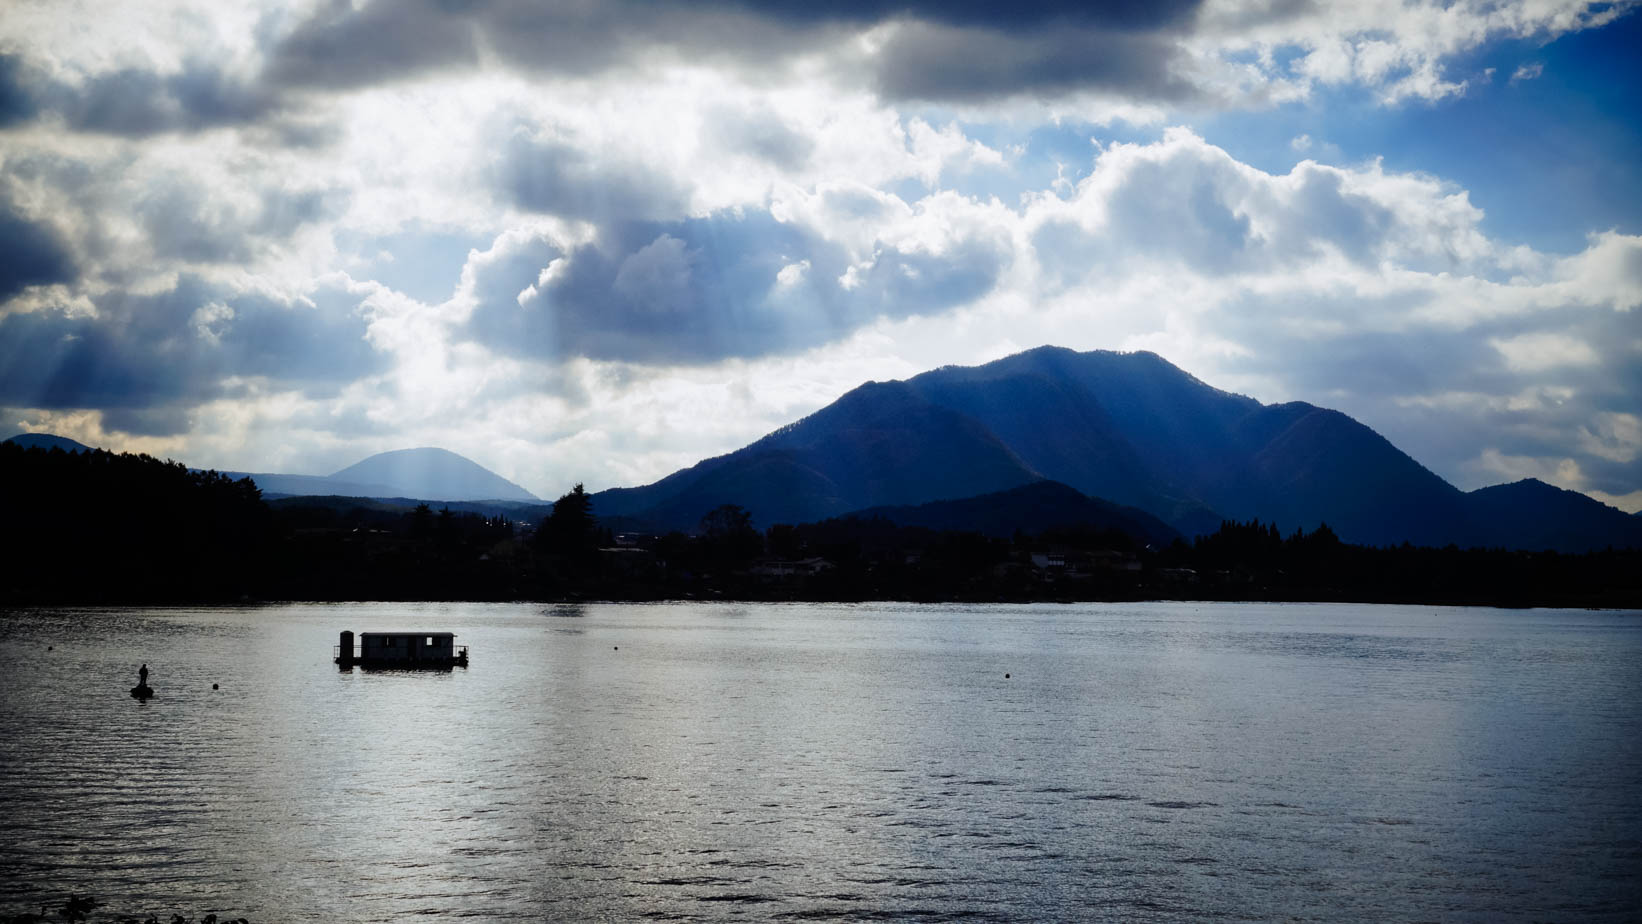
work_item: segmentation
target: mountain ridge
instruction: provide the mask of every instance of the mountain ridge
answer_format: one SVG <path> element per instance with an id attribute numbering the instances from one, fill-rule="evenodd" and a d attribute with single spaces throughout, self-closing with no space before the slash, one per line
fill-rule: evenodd
<path id="1" fill-rule="evenodd" d="M 500 501 L 543 503 L 537 496 L 457 453 L 432 446 L 377 453 L 329 475 L 308 475 L 284 473 L 223 471 L 230 478 L 249 477 L 265 494 L 281 497 L 306 496 L 333 496 L 390 499 L 412 498 L 429 502 Z"/>
<path id="2" fill-rule="evenodd" d="M 90 451 L 94 448 L 69 438 L 47 433 L 38 433 L 31 432 L 17 434 L 5 440 L 27 448 L 39 448 L 48 449 L 57 448 L 69 452 Z"/>
<path id="3" fill-rule="evenodd" d="M 1448 483 L 1366 425 L 1336 410 L 1297 401 L 1271 405 L 1213 387 L 1152 352 L 1076 351 L 1047 345 L 976 366 L 944 366 L 903 380 L 863 383 L 839 399 L 732 452 L 704 460 L 647 485 L 595 493 L 596 511 L 687 530 L 707 511 L 726 502 L 743 505 L 762 524 L 811 521 L 861 509 L 973 498 L 1046 479 L 1059 482 L 1088 497 L 1143 510 L 1188 536 L 1211 532 L 1225 519 L 1256 519 L 1310 532 L 1326 522 L 1344 541 L 1368 545 L 1537 546 L 1578 552 L 1620 542 L 1642 547 L 1638 520 L 1581 495 L 1594 508 L 1562 495 L 1532 494 L 1540 518 L 1579 514 L 1580 529 L 1546 530 L 1508 509 L 1524 491 L 1471 495 Z"/>

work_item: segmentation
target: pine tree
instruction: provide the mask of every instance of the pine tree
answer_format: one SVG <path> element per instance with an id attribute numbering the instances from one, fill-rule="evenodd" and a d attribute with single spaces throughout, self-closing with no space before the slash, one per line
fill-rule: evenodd
<path id="1" fill-rule="evenodd" d="M 590 555 L 596 550 L 599 536 L 590 496 L 586 493 L 582 484 L 578 482 L 570 492 L 562 496 L 555 502 L 552 512 L 542 522 L 536 534 L 537 543 L 547 551 L 567 556 L 578 557 Z"/>

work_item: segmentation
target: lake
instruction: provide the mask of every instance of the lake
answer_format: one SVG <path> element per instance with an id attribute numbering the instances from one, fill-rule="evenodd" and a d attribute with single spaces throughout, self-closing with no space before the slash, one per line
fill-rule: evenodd
<path id="1" fill-rule="evenodd" d="M 413 914 L 498 920 L 1207 920 L 1637 920 L 1642 908 L 1642 612 L 1366 606 L 1155 603 L 1057 606 L 781 605 L 301 605 L 234 608 L 29 610 L 0 613 L 0 916 L 75 892 L 94 894 L 111 914 L 215 913 L 263 922 L 396 920 Z M 340 671 L 330 660 L 340 630 L 452 630 L 472 651 L 470 668 L 443 672 Z M 157 696 L 143 704 L 126 695 L 145 661 Z"/>

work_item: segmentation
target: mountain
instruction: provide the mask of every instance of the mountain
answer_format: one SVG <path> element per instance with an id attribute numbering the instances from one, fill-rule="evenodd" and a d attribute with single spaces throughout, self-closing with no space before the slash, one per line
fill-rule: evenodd
<path id="1" fill-rule="evenodd" d="M 25 448 L 61 449 L 67 452 L 89 451 L 93 448 L 68 438 L 44 433 L 26 433 L 16 435 L 5 441 L 14 443 Z"/>
<path id="2" fill-rule="evenodd" d="M 605 491 L 594 495 L 594 508 L 600 516 L 637 516 L 665 528 L 693 528 L 704 513 L 724 503 L 738 503 L 754 513 L 759 524 L 808 522 L 872 506 L 908 504 L 976 495 L 1041 480 L 1000 438 L 975 419 L 928 401 L 906 382 L 861 385 L 831 405 L 736 452 L 704 461 L 646 487 Z"/>
<path id="3" fill-rule="evenodd" d="M 1034 535 L 1053 529 L 1075 528 L 1120 531 L 1144 543 L 1160 547 L 1180 537 L 1179 532 L 1145 511 L 1089 497 L 1062 483 L 1044 480 L 999 492 L 956 500 L 936 501 L 914 506 L 872 507 L 849 515 L 864 519 L 880 517 L 901 526 L 920 527 L 936 530 L 967 530 L 1005 539 L 1018 531 Z"/>
<path id="4" fill-rule="evenodd" d="M 433 501 L 494 500 L 539 501 L 533 494 L 472 461 L 448 450 L 428 447 L 379 453 L 328 476 L 337 481 L 371 485 L 384 485 L 392 489 L 386 496 L 399 496 Z"/>
<path id="5" fill-rule="evenodd" d="M 1474 518 L 1489 536 L 1511 536 L 1515 547 L 1532 550 L 1549 549 L 1578 552 L 1598 550 L 1609 547 L 1642 547 L 1642 519 L 1601 503 L 1583 494 L 1563 489 L 1529 478 L 1514 483 L 1491 486 L 1467 494 Z"/>
<path id="6" fill-rule="evenodd" d="M 1212 531 L 1222 518 L 1275 520 L 1290 529 L 1327 522 L 1349 541 L 1371 544 L 1447 541 L 1463 501 L 1462 493 L 1348 416 L 1300 402 L 1270 406 L 1213 388 L 1152 353 L 1080 352 L 1043 346 L 978 367 L 948 367 L 912 378 L 909 383 L 932 401 L 978 419 L 1007 442 L 1033 471 L 1090 495 L 1149 510 L 1188 534 Z"/>
<path id="7" fill-rule="evenodd" d="M 599 515 L 637 518 L 660 528 L 692 528 L 706 511 L 726 502 L 745 506 L 760 524 L 810 521 L 871 507 L 906 507 L 1009 490 L 1041 480 L 1057 481 L 1087 496 L 1146 511 L 1188 536 L 1214 530 L 1223 518 L 1276 522 L 1284 532 L 1326 523 L 1347 543 L 1533 547 L 1548 535 L 1559 549 L 1589 548 L 1575 528 L 1565 534 L 1536 532 L 1525 519 L 1504 514 L 1491 496 L 1474 499 L 1434 474 L 1371 429 L 1339 412 L 1301 402 L 1271 405 L 1213 388 L 1150 352 L 1073 351 L 1048 345 L 975 367 L 944 367 L 901 381 L 863 384 L 828 406 L 737 451 L 704 461 L 646 486 L 601 492 L 593 497 Z M 1538 497 L 1541 518 L 1576 514 L 1569 498 Z"/>
<path id="8" fill-rule="evenodd" d="M 300 496 L 385 498 L 437 502 L 474 501 L 513 501 L 539 504 L 541 500 L 519 486 L 456 453 L 436 448 L 418 448 L 380 453 L 328 476 L 266 473 L 223 472 L 231 478 L 249 477 L 269 497 Z"/>

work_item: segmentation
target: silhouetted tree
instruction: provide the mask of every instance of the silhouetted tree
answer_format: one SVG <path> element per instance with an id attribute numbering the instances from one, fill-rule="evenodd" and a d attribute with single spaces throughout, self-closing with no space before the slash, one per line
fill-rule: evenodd
<path id="1" fill-rule="evenodd" d="M 761 535 L 752 527 L 752 514 L 737 504 L 724 504 L 708 512 L 700 521 L 699 528 L 708 559 L 717 567 L 734 567 L 745 563 L 760 554 L 763 544 Z"/>
<path id="2" fill-rule="evenodd" d="M 432 512 L 430 506 L 423 502 L 411 511 L 409 531 L 411 536 L 418 539 L 425 539 L 431 534 L 432 524 Z"/>
<path id="3" fill-rule="evenodd" d="M 596 552 L 600 536 L 592 510 L 592 501 L 579 482 L 573 489 L 555 502 L 552 512 L 542 522 L 536 534 L 537 545 L 548 552 L 578 559 L 589 558 Z"/>

